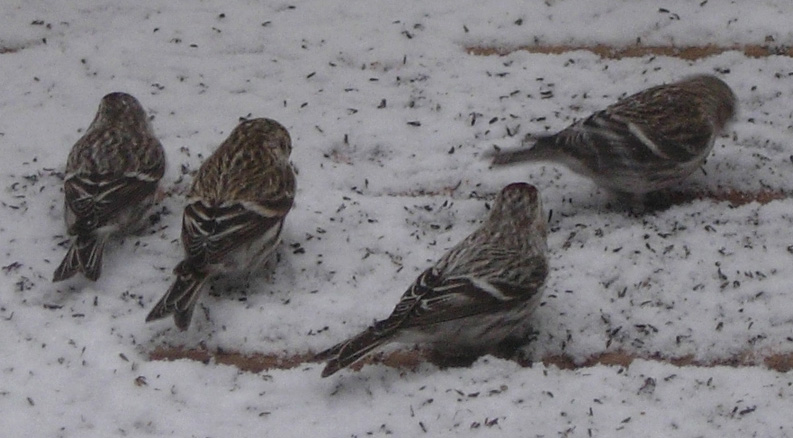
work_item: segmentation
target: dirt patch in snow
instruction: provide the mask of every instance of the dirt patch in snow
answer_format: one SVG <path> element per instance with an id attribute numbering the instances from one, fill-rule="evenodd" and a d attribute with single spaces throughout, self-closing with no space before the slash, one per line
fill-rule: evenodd
<path id="1" fill-rule="evenodd" d="M 747 351 L 734 357 L 724 358 L 706 362 L 697 360 L 690 356 L 675 358 L 665 358 L 657 356 L 643 357 L 619 351 L 599 353 L 579 363 L 571 357 L 562 355 L 549 356 L 538 361 L 516 360 L 521 366 L 530 367 L 534 363 L 540 362 L 546 365 L 568 370 L 593 367 L 599 365 L 628 367 L 636 360 L 647 360 L 667 363 L 680 367 L 706 367 L 723 366 L 740 367 L 761 366 L 783 373 L 793 370 L 793 353 L 763 355 L 757 352 Z M 204 349 L 169 348 L 158 348 L 150 353 L 150 359 L 171 361 L 184 359 L 234 366 L 243 371 L 256 373 L 274 369 L 291 369 L 314 362 L 312 353 L 279 356 L 275 354 L 247 354 L 225 351 L 212 351 Z M 381 353 L 367 357 L 349 368 L 358 372 L 364 365 L 376 363 L 398 369 L 413 370 L 423 363 L 428 362 L 443 367 L 468 365 L 471 361 L 452 362 L 435 359 L 424 351 L 415 349 L 399 350 L 385 354 Z"/>
<path id="2" fill-rule="evenodd" d="M 473 55 L 482 56 L 498 55 L 503 56 L 518 51 L 526 51 L 531 53 L 548 54 L 562 54 L 577 51 L 589 51 L 601 57 L 610 59 L 633 58 L 649 56 L 660 56 L 675 57 L 687 60 L 696 60 L 730 51 L 738 51 L 749 57 L 758 58 L 776 55 L 781 56 L 793 57 L 793 47 L 765 45 L 751 45 L 728 47 L 722 47 L 714 45 L 709 45 L 690 47 L 648 46 L 615 47 L 606 45 L 584 46 L 560 45 L 528 45 L 515 47 L 465 47 L 466 52 Z"/>

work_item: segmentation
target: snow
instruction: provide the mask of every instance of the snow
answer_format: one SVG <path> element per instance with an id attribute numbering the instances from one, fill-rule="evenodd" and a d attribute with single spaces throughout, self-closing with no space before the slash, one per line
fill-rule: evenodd
<path id="1" fill-rule="evenodd" d="M 664 56 L 606 59 L 584 49 L 553 55 L 516 51 L 504 56 L 473 56 L 466 47 L 513 48 L 538 44 L 571 46 L 694 45 L 787 47 L 793 43 L 790 2 L 658 2 L 608 0 L 433 2 L 308 1 L 259 3 L 242 1 L 152 2 L 81 0 L 68 2 L 6 1 L 0 13 L 0 145 L 0 242 L 0 429 L 9 436 L 419 436 L 750 436 L 793 436 L 793 373 L 771 366 L 769 358 L 793 356 L 793 306 L 788 296 L 793 278 L 792 193 L 793 61 L 787 56 L 750 57 L 736 50 L 693 61 Z M 467 367 L 441 368 L 425 361 L 400 368 L 377 362 L 321 380 L 321 365 L 304 359 L 386 316 L 414 277 L 470 232 L 487 215 L 487 202 L 507 183 L 524 180 L 540 187 L 546 210 L 553 210 L 549 239 L 551 270 L 543 303 L 533 317 L 537 339 L 524 350 L 532 366 L 486 356 Z M 705 166 L 678 190 L 694 195 L 666 210 L 634 215 L 610 206 L 614 199 L 587 180 L 550 164 L 491 170 L 480 155 L 494 146 L 513 147 L 526 132 L 553 131 L 642 88 L 702 72 L 715 73 L 732 86 L 742 111 Z M 185 191 L 201 161 L 247 116 L 276 118 L 291 131 L 294 147 L 292 158 L 299 171 L 296 205 L 287 220 L 279 258 L 263 275 L 219 280 L 201 299 L 190 330 L 180 334 L 169 319 L 144 325 L 145 315 L 168 286 L 182 252 L 178 238 Z M 157 208 L 159 220 L 144 233 L 108 245 L 102 278 L 95 284 L 80 278 L 53 285 L 49 279 L 66 250 L 62 210 L 62 173 L 68 151 L 92 119 L 101 96 L 112 91 L 127 91 L 141 100 L 168 155 L 164 200 Z M 151 360 L 153 352 L 181 348 L 298 360 L 290 365 L 252 372 L 214 360 Z M 724 195 L 772 193 L 770 202 L 729 203 Z M 604 360 L 617 354 L 634 358 L 629 364 Z"/>

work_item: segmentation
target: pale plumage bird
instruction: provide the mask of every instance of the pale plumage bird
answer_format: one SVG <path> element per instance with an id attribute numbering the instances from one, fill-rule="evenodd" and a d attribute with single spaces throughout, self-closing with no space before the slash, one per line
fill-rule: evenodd
<path id="1" fill-rule="evenodd" d="M 141 227 L 146 212 L 153 203 L 159 182 L 165 171 L 165 156 L 163 148 L 155 135 L 144 110 L 138 101 L 131 95 L 116 91 L 103 97 L 96 115 L 88 130 L 74 145 L 68 157 L 64 184 L 65 194 L 64 215 L 68 233 L 72 236 L 71 246 L 62 262 L 54 273 L 53 281 L 63 281 L 81 271 L 88 280 L 96 281 L 101 275 L 103 251 L 108 238 L 113 234 L 133 231 Z"/>
<path id="2" fill-rule="evenodd" d="M 295 173 L 289 161 L 292 146 L 289 132 L 275 120 L 261 118 L 241 122 L 213 154 L 201 166 L 193 182 L 183 216 L 181 236 L 185 257 L 174 269 L 176 280 L 147 316 L 146 321 L 156 320 L 172 314 L 177 327 L 182 330 L 188 329 L 202 287 L 208 279 L 218 274 L 234 272 L 249 272 L 263 265 L 279 244 L 285 217 L 292 207 L 295 194 Z"/>
<path id="3" fill-rule="evenodd" d="M 717 136 L 721 135 L 738 110 L 735 94 L 725 82 L 711 75 L 700 75 L 687 78 L 678 82 L 650 88 L 625 98 L 553 135 L 547 136 L 527 136 L 525 143 L 534 143 L 528 147 L 492 153 L 493 165 L 497 166 L 537 161 L 549 161 L 561 163 L 573 171 L 590 178 L 600 185 L 615 192 L 636 196 L 666 188 L 682 181 L 702 165 L 712 149 Z"/>
<path id="4" fill-rule="evenodd" d="M 512 338 L 525 336 L 529 326 L 529 316 L 538 305 L 548 272 L 546 235 L 547 227 L 538 191 L 534 186 L 524 183 L 514 183 L 505 187 L 496 198 L 489 216 L 479 229 L 451 249 L 433 266 L 423 272 L 403 295 L 392 314 L 354 337 L 318 354 L 316 360 L 328 360 L 321 376 L 326 377 L 354 363 L 384 344 L 395 341 L 400 342 L 428 344 L 437 351 L 453 355 L 470 355 L 490 351 L 496 344 Z"/>

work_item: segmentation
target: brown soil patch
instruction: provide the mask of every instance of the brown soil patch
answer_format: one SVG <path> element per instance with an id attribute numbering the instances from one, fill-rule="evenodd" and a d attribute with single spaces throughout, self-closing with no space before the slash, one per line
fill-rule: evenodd
<path id="1" fill-rule="evenodd" d="M 763 360 L 766 367 L 773 370 L 784 373 L 793 369 L 793 353 L 788 353 L 784 354 L 778 354 L 767 357 Z"/>
<path id="2" fill-rule="evenodd" d="M 272 369 L 290 369 L 312 361 L 313 355 L 309 354 L 286 356 L 278 356 L 274 354 L 243 354 L 238 352 L 212 351 L 204 349 L 189 349 L 180 347 L 170 348 L 158 347 L 148 355 L 150 360 L 161 361 L 172 361 L 184 359 L 198 361 L 206 364 L 212 362 L 219 364 L 234 366 L 243 371 L 256 373 Z"/>
<path id="3" fill-rule="evenodd" d="M 768 190 L 759 192 L 748 192 L 729 189 L 721 192 L 701 192 L 671 191 L 667 190 L 649 194 L 646 200 L 650 206 L 660 210 L 673 205 L 679 205 L 688 203 L 698 200 L 708 199 L 718 202 L 728 202 L 735 207 L 742 206 L 754 202 L 764 205 L 776 200 L 791 198 L 790 194 L 780 190 L 772 191 Z M 442 196 L 453 197 L 462 183 L 456 184 L 458 185 L 412 191 L 386 193 L 387 196 L 404 197 L 427 197 Z M 480 199 L 495 199 L 496 193 L 492 193 L 481 193 L 477 195 Z"/>
<path id="4" fill-rule="evenodd" d="M 722 192 L 711 193 L 675 192 L 660 192 L 655 195 L 649 195 L 652 203 L 652 197 L 656 195 L 659 199 L 655 201 L 661 204 L 678 205 L 687 203 L 696 200 L 709 199 L 718 202 L 729 202 L 732 206 L 736 207 L 748 204 L 754 202 L 764 205 L 776 200 L 782 200 L 790 197 L 790 195 L 781 190 L 777 191 L 745 192 L 730 189 Z"/>
<path id="5" fill-rule="evenodd" d="M 606 352 L 595 355 L 582 362 L 575 362 L 571 357 L 564 355 L 549 356 L 539 361 L 548 367 L 552 365 L 564 370 L 572 370 L 593 367 L 599 365 L 628 367 L 637 359 L 668 363 L 678 367 L 703 367 L 726 366 L 736 367 L 763 366 L 771 370 L 783 373 L 793 370 L 793 353 L 772 354 L 764 356 L 748 351 L 733 357 L 707 362 L 698 361 L 689 356 L 676 358 L 650 357 L 642 357 L 623 352 Z M 150 353 L 150 360 L 161 360 L 170 361 L 187 359 L 207 363 L 214 363 L 234 366 L 243 371 L 257 373 L 273 369 L 290 369 L 314 362 L 312 353 L 299 354 L 288 356 L 281 356 L 274 354 L 244 354 L 236 352 L 218 351 L 210 351 L 205 349 L 169 348 L 160 347 Z M 366 365 L 376 363 L 401 370 L 414 370 L 425 361 L 441 366 L 468 366 L 470 362 L 453 363 L 445 362 L 440 363 L 424 351 L 414 350 L 400 350 L 389 353 L 370 356 L 352 366 L 351 370 L 358 371 Z M 518 360 L 519 364 L 525 367 L 531 366 L 533 362 Z"/>
<path id="6" fill-rule="evenodd" d="M 576 51 L 589 51 L 603 58 L 612 59 L 630 58 L 650 56 L 664 56 L 675 57 L 687 60 L 696 60 L 730 51 L 742 52 L 747 57 L 757 58 L 777 55 L 782 56 L 793 57 L 793 47 L 762 45 L 752 45 L 725 47 L 710 45 L 687 47 L 655 46 L 642 46 L 616 47 L 604 45 L 584 46 L 562 45 L 528 45 L 510 48 L 496 47 L 465 47 L 467 53 L 479 56 L 490 56 L 494 55 L 503 56 L 518 51 L 524 51 L 541 54 L 561 54 Z"/>
<path id="7" fill-rule="evenodd" d="M 628 367 L 637 359 L 668 363 L 678 367 L 702 367 L 729 366 L 733 367 L 764 366 L 779 372 L 786 372 L 793 369 L 793 354 L 776 354 L 766 357 L 761 357 L 751 352 L 745 352 L 734 357 L 706 362 L 696 360 L 691 356 L 687 356 L 672 358 L 665 358 L 658 356 L 642 357 L 623 352 L 605 352 L 591 357 L 581 363 L 576 363 L 571 357 L 563 355 L 544 358 L 541 362 L 547 366 L 552 365 L 562 369 L 568 370 L 591 367 L 599 365 Z"/>
<path id="8" fill-rule="evenodd" d="M 728 201 L 735 206 L 741 206 L 753 202 L 757 202 L 763 205 L 770 203 L 771 201 L 784 199 L 790 196 L 782 191 L 767 191 L 756 193 L 741 192 L 732 190 L 727 192 L 710 196 L 710 198 L 720 201 Z"/>

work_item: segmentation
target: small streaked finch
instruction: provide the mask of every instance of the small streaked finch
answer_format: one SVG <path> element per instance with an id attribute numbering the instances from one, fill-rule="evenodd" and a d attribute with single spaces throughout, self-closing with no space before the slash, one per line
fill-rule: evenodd
<path id="1" fill-rule="evenodd" d="M 326 377 L 356 362 L 377 348 L 389 342 L 419 343 L 428 344 L 437 351 L 457 355 L 479 354 L 492 350 L 499 343 L 511 338 L 525 336 L 529 327 L 528 318 L 539 303 L 548 271 L 546 238 L 547 226 L 537 188 L 525 183 L 514 183 L 504 187 L 496 199 L 489 216 L 479 229 L 451 249 L 433 266 L 422 272 L 404 294 L 389 317 L 376 323 L 358 335 L 318 354 L 315 359 L 328 362 L 321 375 Z"/>
<path id="2" fill-rule="evenodd" d="M 493 165 L 506 165 L 529 161 L 553 161 L 563 164 L 575 172 L 591 178 L 598 184 L 615 192 L 636 196 L 659 190 L 677 184 L 701 166 L 712 149 L 715 141 L 735 115 L 737 108 L 736 97 L 728 85 L 714 76 L 698 75 L 673 83 L 650 88 L 625 98 L 553 135 L 536 137 L 528 136 L 524 144 L 534 141 L 531 147 L 493 153 Z"/>
<path id="3" fill-rule="evenodd" d="M 100 277 L 104 247 L 110 235 L 125 233 L 139 229 L 143 224 L 146 212 L 153 203 L 159 182 L 165 171 L 165 156 L 163 148 L 155 135 L 142 106 L 132 95 L 116 92 L 102 97 L 96 116 L 86 132 L 73 146 L 67 160 L 64 186 L 65 196 L 64 215 L 68 233 L 72 238 L 71 245 L 65 257 L 54 273 L 53 281 L 63 281 L 81 271 L 88 280 L 96 281 Z"/>
<path id="4" fill-rule="evenodd" d="M 279 243 L 284 220 L 293 205 L 296 184 L 294 171 L 289 161 L 292 146 L 290 135 L 284 127 L 274 120 L 260 118 L 241 122 L 221 145 L 201 166 L 193 182 L 183 216 L 181 238 L 186 257 L 174 268 L 176 280 L 147 316 L 147 322 L 173 315 L 176 326 L 183 331 L 188 328 L 203 285 L 210 278 L 218 274 L 234 272 L 249 272 L 264 265 Z"/>

